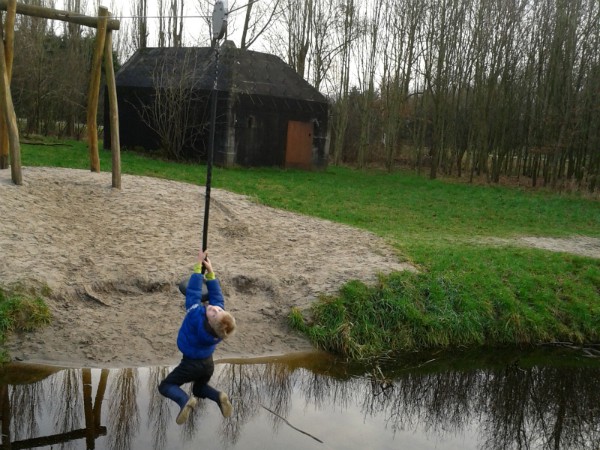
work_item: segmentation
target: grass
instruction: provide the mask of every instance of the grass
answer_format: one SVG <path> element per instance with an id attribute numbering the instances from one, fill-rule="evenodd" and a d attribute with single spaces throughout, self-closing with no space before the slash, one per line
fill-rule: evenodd
<path id="1" fill-rule="evenodd" d="M 44 325 L 50 323 L 51 317 L 48 307 L 44 302 L 40 293 L 20 285 L 13 285 L 15 286 L 5 287 L 0 286 L 0 344 L 4 343 L 9 333 L 17 331 L 32 331 Z M 4 349 L 0 353 L 0 362 L 5 362 L 9 360 L 9 356 Z"/>
<path id="2" fill-rule="evenodd" d="M 483 346 L 530 345 L 544 342 L 567 341 L 579 344 L 592 341 L 600 341 L 600 264 L 595 260 L 528 249 L 502 249 L 495 251 L 468 247 L 441 258 L 449 264 L 438 267 L 433 264 L 420 274 L 405 272 L 381 276 L 377 285 L 367 286 L 357 280 L 344 286 L 337 297 L 325 297 L 313 307 L 314 321 L 305 320 L 301 311 L 295 309 L 291 315 L 292 324 L 307 334 L 315 344 L 341 354 L 359 359 L 417 350 Z M 455 264 L 457 258 L 481 262 L 480 266 L 469 264 Z"/>
<path id="3" fill-rule="evenodd" d="M 477 186 L 464 183 L 427 179 L 408 172 L 359 171 L 341 167 L 331 167 L 321 173 L 267 168 L 235 169 L 214 168 L 213 186 L 248 195 L 264 204 L 359 227 L 376 233 L 391 243 L 402 257 L 419 267 L 419 273 L 396 273 L 381 277 L 377 286 L 366 286 L 359 281 L 350 282 L 342 288 L 338 296 L 323 298 L 315 304 L 308 319 L 305 312 L 292 311 L 289 318 L 292 325 L 305 333 L 320 347 L 355 358 L 364 358 L 422 349 L 530 344 L 565 339 L 577 343 L 598 341 L 600 330 L 600 260 L 540 250 L 490 244 L 486 239 L 493 237 L 512 238 L 525 235 L 560 237 L 576 235 L 600 237 L 600 202 L 579 195 L 494 186 Z M 160 177 L 204 185 L 206 166 L 165 162 L 125 151 L 121 153 L 123 173 Z M 85 143 L 69 142 L 66 147 L 23 146 L 22 165 L 60 166 L 87 169 L 89 165 Z M 101 151 L 102 170 L 110 170 L 110 153 Z"/>

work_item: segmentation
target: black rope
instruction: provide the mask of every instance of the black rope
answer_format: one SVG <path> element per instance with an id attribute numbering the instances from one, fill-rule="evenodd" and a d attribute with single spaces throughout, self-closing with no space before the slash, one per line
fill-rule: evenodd
<path id="1" fill-rule="evenodd" d="M 203 229 L 202 248 L 204 251 L 207 249 L 210 199 L 212 176 L 212 171 L 214 152 L 214 148 L 216 121 L 218 94 L 218 76 L 219 54 L 219 47 L 217 39 L 213 40 L 213 47 L 215 51 L 215 75 L 212 92 L 211 93 L 211 123 L 207 161 L 207 170 L 206 185 L 204 218 Z M 205 268 L 203 265 L 202 273 L 205 273 Z"/>

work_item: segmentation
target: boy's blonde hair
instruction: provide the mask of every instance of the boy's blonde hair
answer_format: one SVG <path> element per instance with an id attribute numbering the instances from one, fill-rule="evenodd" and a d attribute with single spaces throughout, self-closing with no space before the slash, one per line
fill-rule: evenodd
<path id="1" fill-rule="evenodd" d="M 235 333 L 236 329 L 236 322 L 234 317 L 227 311 L 223 311 L 220 321 L 210 324 L 216 334 L 222 339 L 226 339 L 230 337 Z"/>

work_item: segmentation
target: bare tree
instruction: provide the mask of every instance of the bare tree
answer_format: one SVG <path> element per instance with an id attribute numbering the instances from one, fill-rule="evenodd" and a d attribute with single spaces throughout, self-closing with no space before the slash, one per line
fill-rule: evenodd
<path id="1" fill-rule="evenodd" d="M 208 111 L 201 105 L 207 105 L 207 95 L 201 93 L 199 77 L 197 75 L 197 67 L 200 63 L 195 52 L 191 49 L 182 48 L 166 57 L 158 63 L 154 70 L 153 81 L 154 88 L 152 101 L 147 105 L 140 107 L 139 113 L 146 125 L 155 131 L 159 137 L 162 149 L 170 159 L 183 160 L 186 148 L 196 146 L 199 138 L 206 130 L 208 122 Z"/>
<path id="2" fill-rule="evenodd" d="M 76 70 L 88 63 L 90 54 L 89 42 L 85 38 L 83 27 L 77 24 L 65 22 L 63 31 L 65 52 L 62 57 L 61 70 L 66 71 L 71 74 L 67 80 L 51 69 L 53 86 L 57 95 L 57 101 L 56 106 L 62 105 L 62 111 L 61 115 L 64 119 L 64 129 L 59 130 L 59 134 L 80 138 L 83 132 L 83 126 L 86 108 L 86 87 L 89 80 L 87 72 Z M 86 4 L 80 0 L 66 0 L 65 4 L 66 10 L 81 14 L 85 12 Z"/>
<path id="3" fill-rule="evenodd" d="M 46 112 L 50 107 L 46 99 L 50 94 L 49 89 L 51 74 L 48 69 L 47 49 L 44 48 L 44 39 L 50 31 L 50 26 L 47 20 L 39 18 L 17 15 L 15 35 L 15 53 L 14 57 L 13 74 L 11 89 L 16 112 L 18 117 L 25 118 L 25 133 L 42 133 L 42 126 L 45 121 Z"/>
<path id="4" fill-rule="evenodd" d="M 147 0 L 135 0 L 131 7 L 133 14 L 135 18 L 133 22 L 133 31 L 135 47 L 135 50 L 145 48 L 147 47 L 148 37 L 149 33 L 148 28 L 148 21 L 147 17 L 148 13 L 148 9 Z"/>
<path id="5" fill-rule="evenodd" d="M 284 11 L 283 20 L 285 24 L 287 41 L 287 61 L 296 71 L 300 76 L 304 77 L 308 52 L 312 44 L 312 32 L 314 7 L 313 0 L 284 0 Z"/>
<path id="6" fill-rule="evenodd" d="M 240 48 L 246 49 L 251 46 L 273 26 L 276 22 L 280 20 L 284 12 L 282 6 L 284 4 L 283 0 L 276 0 L 267 3 L 259 2 L 255 0 L 250 0 L 247 5 L 240 44 Z"/>
<path id="7" fill-rule="evenodd" d="M 340 24 L 337 18 L 337 10 L 335 3 L 318 1 L 315 5 L 312 17 L 313 23 L 312 28 L 314 37 L 313 40 L 314 44 L 309 55 L 311 66 L 309 72 L 310 76 L 310 80 L 316 89 L 320 89 L 322 83 L 325 79 L 330 69 L 337 54 L 341 52 L 343 45 L 337 44 L 334 39 L 329 38 L 330 34 L 337 34 L 341 31 L 337 28 Z"/>
<path id="8" fill-rule="evenodd" d="M 165 5 L 164 0 L 157 0 L 158 20 L 158 47 L 167 47 L 167 29 L 165 13 Z"/>
<path id="9" fill-rule="evenodd" d="M 375 75 L 379 62 L 378 57 L 382 40 L 380 39 L 381 23 L 383 7 L 381 2 L 375 2 L 374 9 L 366 9 L 362 21 L 364 32 L 359 39 L 359 44 L 357 48 L 357 56 L 359 60 L 360 69 L 358 74 L 360 86 L 363 92 L 360 114 L 360 134 L 357 159 L 357 163 L 360 168 L 364 167 L 371 149 L 371 135 L 373 123 L 378 111 L 374 111 L 375 87 Z"/>
<path id="10" fill-rule="evenodd" d="M 184 0 L 170 0 L 169 14 L 168 19 L 169 26 L 168 28 L 169 32 L 168 37 L 169 47 L 176 47 L 174 48 L 182 47 L 183 41 L 182 37 L 183 33 Z"/>
<path id="11" fill-rule="evenodd" d="M 241 48 L 250 48 L 262 40 L 270 51 L 288 62 L 303 77 L 332 97 L 332 162 L 356 162 L 361 166 L 374 159 L 391 169 L 399 156 L 419 169 L 426 166 L 432 179 L 440 172 L 460 175 L 469 171 L 471 180 L 480 175 L 495 183 L 505 175 L 531 178 L 531 184 L 543 183 L 560 189 L 571 184 L 596 191 L 600 185 L 600 111 L 597 107 L 600 89 L 600 3 L 596 0 L 532 2 L 528 0 L 382 0 L 374 3 L 355 0 L 263 0 L 230 4 L 231 9 L 240 8 L 241 13 L 229 15 L 230 34 L 238 25 Z M 56 123 L 65 124 L 64 131 L 77 133 L 77 116 L 84 101 L 78 89 L 80 81 L 75 68 L 84 66 L 91 34 L 70 25 L 56 33 L 51 22 L 33 18 L 17 17 L 12 88 L 16 111 L 29 132 L 51 133 Z M 183 0 L 158 0 L 158 46 L 183 46 Z M 135 46 L 148 45 L 142 19 L 135 23 Z M 207 0 L 196 0 L 208 18 L 212 15 L 212 4 Z M 145 16 L 147 0 L 135 0 L 136 15 Z M 84 0 L 67 0 L 68 8 L 84 11 Z M 50 62 L 59 55 L 61 71 L 74 75 L 67 80 Z M 52 5 L 51 1 L 27 0 L 29 4 Z"/>
<path id="12" fill-rule="evenodd" d="M 409 88 L 413 71 L 416 64 L 416 41 L 420 32 L 420 25 L 423 20 L 423 3 L 416 0 L 408 0 L 401 3 L 387 2 L 384 6 L 384 35 L 392 38 L 384 39 L 383 64 L 383 80 L 381 92 L 382 98 L 385 163 L 389 171 L 393 168 L 394 159 L 400 147 L 400 136 L 403 124 L 407 118 L 405 112 L 409 95 Z"/>
<path id="13" fill-rule="evenodd" d="M 334 84 L 337 86 L 336 95 L 336 99 L 333 109 L 333 128 L 334 134 L 333 157 L 333 161 L 336 165 L 342 162 L 346 131 L 348 125 L 349 107 L 349 91 L 351 60 L 351 44 L 356 34 L 355 27 L 355 18 L 356 10 L 354 0 L 342 0 L 338 5 L 338 9 L 341 13 L 341 32 L 337 35 L 339 40 L 337 43 L 340 49 L 338 61 L 338 70 L 336 74 L 338 78 Z"/>

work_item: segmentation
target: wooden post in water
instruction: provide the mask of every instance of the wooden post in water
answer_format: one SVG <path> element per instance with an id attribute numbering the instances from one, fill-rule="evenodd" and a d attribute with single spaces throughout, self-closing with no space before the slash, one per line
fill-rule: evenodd
<path id="1" fill-rule="evenodd" d="M 105 70 L 109 107 L 110 132 L 112 160 L 112 187 L 121 189 L 121 169 L 120 148 L 119 127 L 118 104 L 117 99 L 116 84 L 113 61 L 112 48 L 112 31 L 108 30 L 106 35 L 104 52 Z"/>
<path id="2" fill-rule="evenodd" d="M 108 16 L 108 8 L 100 6 L 98 12 L 98 20 L 96 42 L 92 62 L 90 81 L 88 96 L 87 121 L 87 130 L 90 159 L 90 169 L 94 172 L 100 172 L 100 164 L 98 146 L 97 117 L 97 112 L 99 96 L 102 58 L 104 53 Z"/>
<path id="3" fill-rule="evenodd" d="M 4 45 L 5 53 L 8 84 L 10 85 L 12 75 L 12 71 L 14 48 L 14 28 L 16 13 L 16 0 L 8 0 L 6 20 L 3 30 L 1 20 L 0 23 L 0 36 L 4 35 Z M 6 117 L 0 108 L 0 169 L 7 169 L 9 164 L 9 141 Z"/>

